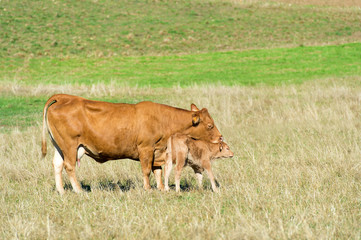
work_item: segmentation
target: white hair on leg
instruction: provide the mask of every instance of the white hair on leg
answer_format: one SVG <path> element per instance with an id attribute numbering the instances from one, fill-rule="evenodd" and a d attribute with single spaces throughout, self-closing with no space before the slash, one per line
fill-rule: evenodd
<path id="1" fill-rule="evenodd" d="M 55 176 L 56 189 L 60 194 L 64 194 L 64 191 L 62 177 L 62 172 L 64 165 L 64 163 L 63 159 L 57 149 L 55 149 L 55 152 L 53 160 L 53 164 Z"/>

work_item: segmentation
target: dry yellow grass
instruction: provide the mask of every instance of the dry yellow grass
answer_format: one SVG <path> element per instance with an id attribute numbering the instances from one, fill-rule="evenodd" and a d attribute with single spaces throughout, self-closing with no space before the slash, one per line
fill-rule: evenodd
<path id="1" fill-rule="evenodd" d="M 359 0 L 341 0 L 343 1 L 337 0 L 277 0 L 277 2 L 282 2 L 290 4 L 297 4 L 308 5 L 325 6 L 344 7 L 361 7 L 361 1 Z"/>
<path id="2" fill-rule="evenodd" d="M 343 1 L 337 0 L 269 0 L 265 1 L 255 0 L 233 0 L 233 2 L 237 2 L 245 4 L 260 3 L 283 3 L 297 5 L 307 5 L 333 7 L 361 7 L 361 1 L 359 0 L 341 0 Z"/>
<path id="3" fill-rule="evenodd" d="M 0 239 L 43 239 L 150 239 L 270 239 L 360 239 L 361 205 L 360 193 L 361 181 L 361 92 L 360 77 L 343 79 L 331 79 L 308 82 L 302 85 L 270 87 L 226 87 L 220 86 L 162 89 L 153 90 L 154 99 L 162 95 L 161 102 L 186 108 L 193 102 L 200 107 L 207 107 L 235 154 L 233 159 L 220 160 L 214 164 L 213 170 L 221 186 L 219 194 L 212 193 L 207 177 L 202 190 L 197 190 L 193 171 L 185 169 L 181 183 L 183 190 L 179 195 L 173 191 L 165 193 L 154 190 L 147 192 L 143 191 L 140 163 L 128 160 L 114 161 L 101 165 L 88 158 L 83 160 L 77 174 L 84 187 L 92 191 L 78 195 L 71 192 L 70 183 L 66 180 L 68 187 L 65 196 L 59 196 L 55 191 L 51 161 L 52 149 L 44 161 L 40 159 L 40 125 L 21 132 L 15 130 L 0 137 Z M 136 96 L 147 90 L 130 88 L 120 89 L 104 87 L 104 91 L 96 92 L 80 92 L 88 97 L 113 95 Z M 44 88 L 40 93 L 53 93 L 51 89 Z M 69 89 L 69 93 L 78 93 L 79 89 Z M 18 87 L 14 94 L 18 94 L 22 87 Z M 38 94 L 29 88 L 29 94 Z M 171 184 L 175 183 L 171 175 Z M 155 187 L 154 177 L 151 182 Z"/>

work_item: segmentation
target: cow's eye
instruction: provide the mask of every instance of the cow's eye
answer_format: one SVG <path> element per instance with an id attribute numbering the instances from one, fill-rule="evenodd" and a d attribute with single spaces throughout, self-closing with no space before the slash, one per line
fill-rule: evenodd
<path id="1" fill-rule="evenodd" d="M 208 126 L 208 129 L 212 129 L 213 127 L 213 125 L 211 124 L 206 125 Z"/>

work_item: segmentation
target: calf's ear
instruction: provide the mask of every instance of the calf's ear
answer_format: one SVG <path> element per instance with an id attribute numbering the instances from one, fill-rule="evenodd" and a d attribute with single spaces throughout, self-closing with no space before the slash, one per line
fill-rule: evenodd
<path id="1" fill-rule="evenodd" d="M 198 113 L 193 113 L 192 116 L 192 122 L 193 126 L 197 126 L 198 125 L 200 121 L 200 117 Z"/>
<path id="2" fill-rule="evenodd" d="M 196 105 L 192 103 L 191 106 L 191 111 L 199 111 L 199 110 Z"/>

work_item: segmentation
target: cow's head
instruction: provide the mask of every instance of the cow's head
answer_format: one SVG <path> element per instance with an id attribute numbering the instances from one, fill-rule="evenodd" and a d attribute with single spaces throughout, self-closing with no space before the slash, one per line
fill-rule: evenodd
<path id="1" fill-rule="evenodd" d="M 221 134 L 215 125 L 213 120 L 208 111 L 205 107 L 201 110 L 200 110 L 196 107 L 197 106 L 193 104 L 191 105 L 192 117 L 192 126 L 189 133 L 190 137 L 207 141 L 214 143 L 218 143 L 223 141 L 223 138 Z"/>
<path id="2" fill-rule="evenodd" d="M 234 155 L 232 151 L 230 149 L 227 143 L 223 142 L 220 142 L 219 145 L 219 150 L 216 155 L 216 158 L 232 158 Z"/>

